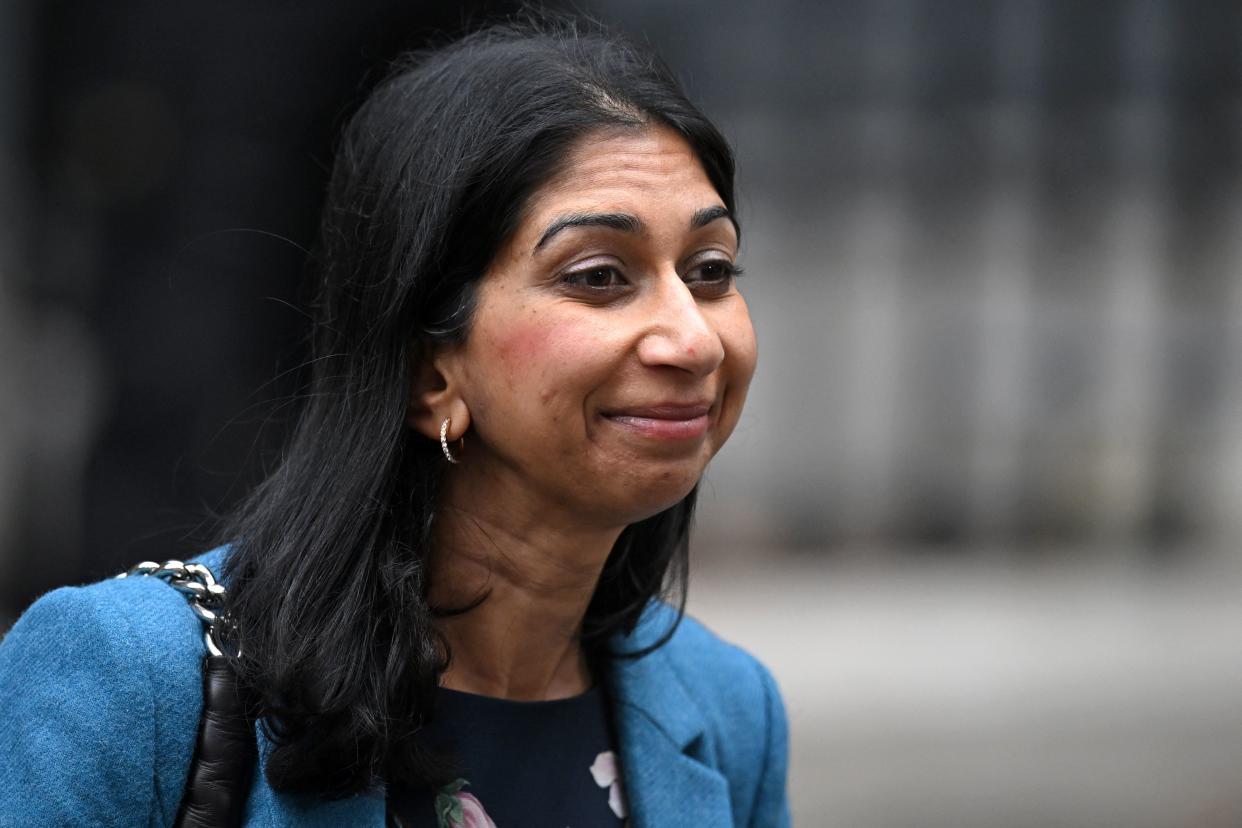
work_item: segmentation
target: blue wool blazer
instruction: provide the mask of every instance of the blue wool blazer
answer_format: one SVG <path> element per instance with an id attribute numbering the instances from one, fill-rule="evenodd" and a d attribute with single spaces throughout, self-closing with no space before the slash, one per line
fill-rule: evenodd
<path id="1" fill-rule="evenodd" d="M 157 579 L 136 577 L 56 590 L 35 601 L 0 644 L 0 826 L 170 826 L 175 818 L 193 752 L 201 708 L 202 626 L 179 593 Z M 641 659 L 616 661 L 609 677 L 633 828 L 709 828 L 786 826 L 790 823 L 786 795 L 787 727 L 783 706 L 772 677 L 753 657 L 720 640 L 691 618 L 684 618 L 670 642 Z M 384 826 L 385 802 L 381 793 L 331 801 L 279 793 L 267 784 L 261 768 L 271 746 L 259 732 L 260 763 L 245 814 L 247 826 Z M 651 606 L 634 633 L 617 645 L 631 650 L 656 639 L 671 621 L 674 612 L 663 604 Z M 225 551 L 218 548 L 199 559 L 219 573 Z"/>

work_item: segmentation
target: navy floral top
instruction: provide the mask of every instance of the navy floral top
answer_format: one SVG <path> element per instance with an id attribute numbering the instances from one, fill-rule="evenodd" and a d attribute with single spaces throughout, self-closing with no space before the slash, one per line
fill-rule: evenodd
<path id="1" fill-rule="evenodd" d="M 440 688 L 435 722 L 427 728 L 428 744 L 458 760 L 461 776 L 437 792 L 390 788 L 388 801 L 389 823 L 402 828 L 619 828 L 626 825 L 627 807 L 606 698 L 599 686 L 573 698 L 538 702 L 519 702 L 476 695 Z"/>

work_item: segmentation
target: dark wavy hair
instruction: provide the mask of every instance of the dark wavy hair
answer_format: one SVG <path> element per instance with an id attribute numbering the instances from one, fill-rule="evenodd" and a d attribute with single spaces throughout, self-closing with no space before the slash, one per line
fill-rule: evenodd
<path id="1" fill-rule="evenodd" d="M 421 787 L 442 784 L 449 767 L 420 744 L 417 731 L 432 717 L 435 692 L 449 654 L 434 628 L 437 610 L 428 604 L 427 565 L 443 459 L 437 446 L 404 423 L 414 362 L 429 344 L 462 342 L 467 336 L 478 282 L 504 241 L 514 232 L 533 193 L 557 172 L 573 146 L 600 130 L 663 124 L 685 137 L 729 211 L 735 215 L 732 153 L 719 131 L 689 102 L 668 69 L 652 55 L 614 35 L 561 21 L 492 26 L 438 49 L 408 55 L 362 104 L 340 139 L 312 264 L 315 289 L 310 380 L 303 409 L 280 463 L 237 509 L 224 529 L 233 546 L 225 570 L 231 586 L 230 609 L 241 654 L 235 660 L 274 744 L 265 767 L 275 789 L 344 797 L 386 781 Z M 608 638 L 632 631 L 645 605 L 662 594 L 684 608 L 688 536 L 696 493 L 623 531 L 607 559 L 584 623 L 583 640 L 593 658 L 624 657 L 607 649 Z"/>

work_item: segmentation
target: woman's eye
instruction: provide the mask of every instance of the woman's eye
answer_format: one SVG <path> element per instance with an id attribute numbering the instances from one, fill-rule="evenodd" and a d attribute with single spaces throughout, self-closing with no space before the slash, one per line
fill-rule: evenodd
<path id="1" fill-rule="evenodd" d="M 719 289 L 727 287 L 731 284 L 733 279 L 742 274 L 742 269 L 732 262 L 725 260 L 711 260 L 695 266 L 685 280 L 687 283 L 698 284 Z"/>
<path id="2" fill-rule="evenodd" d="M 608 290 L 623 287 L 626 283 L 624 278 L 616 268 L 609 266 L 597 266 L 567 273 L 563 278 L 564 283 L 573 287 L 580 287 L 598 291 Z"/>

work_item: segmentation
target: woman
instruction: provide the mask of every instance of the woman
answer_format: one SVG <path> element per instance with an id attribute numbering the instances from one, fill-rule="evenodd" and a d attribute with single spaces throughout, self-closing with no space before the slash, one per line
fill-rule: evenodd
<path id="1" fill-rule="evenodd" d="M 225 536 L 233 543 L 202 557 L 228 583 L 236 670 L 258 700 L 260 768 L 245 811 L 247 824 L 499 825 L 765 826 L 787 824 L 785 716 L 774 683 L 762 666 L 657 599 L 667 584 L 683 605 L 687 540 L 697 481 L 736 424 L 756 360 L 754 333 L 736 284 L 738 233 L 730 149 L 655 59 L 614 38 L 554 27 L 491 28 L 402 64 L 351 119 L 338 150 L 315 259 L 318 279 L 313 375 L 303 414 L 280 466 L 241 508 Z M 177 814 L 201 704 L 196 621 L 177 592 L 148 578 L 54 591 L 31 607 L 0 648 L 0 824 L 167 824 Z"/>

